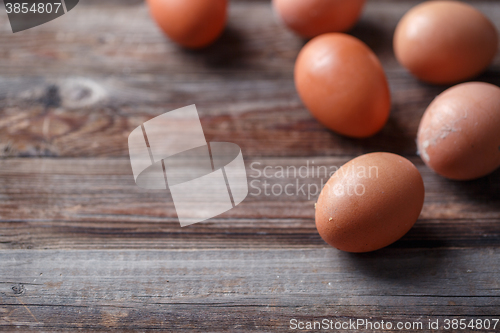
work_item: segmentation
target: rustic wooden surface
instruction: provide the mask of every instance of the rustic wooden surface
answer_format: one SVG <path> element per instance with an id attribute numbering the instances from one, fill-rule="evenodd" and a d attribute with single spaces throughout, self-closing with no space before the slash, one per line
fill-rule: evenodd
<path id="1" fill-rule="evenodd" d="M 415 136 L 421 114 L 432 99 L 447 87 L 426 85 L 417 81 L 396 63 L 391 47 L 393 29 L 401 16 L 417 1 L 370 1 L 352 34 L 364 40 L 380 57 L 389 79 L 394 104 L 388 125 L 372 139 L 356 140 L 340 137 L 319 125 L 302 106 L 293 86 L 293 62 L 304 41 L 277 24 L 268 1 L 231 1 L 229 24 L 220 40 L 204 51 L 187 51 L 171 45 L 150 20 L 143 1 L 88 1 L 54 22 L 12 35 L 3 8 L 0 14 L 0 331 L 31 331 L 148 330 L 196 332 L 287 332 L 291 318 L 307 321 L 325 318 L 339 321 L 353 319 L 421 321 L 450 318 L 499 318 L 500 310 L 500 171 L 476 181 L 452 182 L 433 174 L 416 155 Z M 375 151 L 390 151 L 404 155 L 417 165 L 425 181 L 426 197 L 422 214 L 413 229 L 394 245 L 373 253 L 358 255 L 342 253 L 326 245 L 316 232 L 313 218 L 316 195 L 257 195 L 255 189 L 237 208 L 209 221 L 180 229 L 171 198 L 163 191 L 146 191 L 135 186 L 128 159 L 127 136 L 137 125 L 163 112 L 196 103 L 208 141 L 232 141 L 242 148 L 250 181 L 284 184 L 297 181 L 295 177 L 269 179 L 260 174 L 265 166 L 304 166 L 310 164 L 338 167 L 358 154 Z M 483 11 L 500 28 L 500 2 L 475 0 L 472 4 Z M 477 79 L 500 85 L 500 53 L 489 70 Z M 298 181 L 313 189 L 327 178 L 309 177 Z"/>

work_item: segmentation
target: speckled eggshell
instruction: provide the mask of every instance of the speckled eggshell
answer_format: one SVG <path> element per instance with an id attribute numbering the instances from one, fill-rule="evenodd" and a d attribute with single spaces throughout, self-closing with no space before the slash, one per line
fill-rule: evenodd
<path id="1" fill-rule="evenodd" d="M 447 178 L 457 180 L 469 180 L 484 176 L 492 172 L 500 166 L 500 88 L 492 84 L 481 82 L 470 82 L 457 85 L 446 90 L 434 99 L 425 111 L 418 129 L 417 142 L 420 155 L 424 162 L 437 173 Z"/>
<path id="2" fill-rule="evenodd" d="M 424 200 L 424 185 L 421 175 L 414 165 L 407 159 L 396 154 L 379 152 L 360 156 L 344 164 L 329 180 L 322 190 L 317 201 L 315 219 L 318 232 L 326 242 L 337 249 L 349 252 L 369 252 L 385 247 L 396 241 L 409 231 L 416 221 L 421 211 Z"/>

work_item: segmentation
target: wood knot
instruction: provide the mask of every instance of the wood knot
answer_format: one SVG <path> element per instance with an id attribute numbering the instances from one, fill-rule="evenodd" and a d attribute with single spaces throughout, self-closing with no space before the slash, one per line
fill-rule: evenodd
<path id="1" fill-rule="evenodd" d="M 92 106 L 100 102 L 106 98 L 107 94 L 106 90 L 99 84 L 91 79 L 83 78 L 69 78 L 57 82 L 59 95 L 61 99 L 61 106 L 69 108 L 82 108 Z"/>
<path id="2" fill-rule="evenodd" d="M 46 108 L 53 107 L 59 107 L 61 103 L 61 99 L 59 94 L 59 90 L 57 86 L 55 85 L 49 85 L 46 90 L 45 94 L 42 96 L 41 101 L 44 105 Z"/>
<path id="3" fill-rule="evenodd" d="M 11 288 L 13 291 L 15 295 L 20 295 L 24 293 L 25 292 L 25 288 L 23 284 L 19 283 L 20 284 L 13 285 Z"/>

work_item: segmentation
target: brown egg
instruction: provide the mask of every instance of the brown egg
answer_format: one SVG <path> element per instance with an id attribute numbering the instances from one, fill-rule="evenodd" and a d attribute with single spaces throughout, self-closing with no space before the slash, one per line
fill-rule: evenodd
<path id="1" fill-rule="evenodd" d="M 500 88 L 491 84 L 479 82 L 468 82 L 451 87 L 434 99 L 425 112 L 419 126 L 417 141 L 419 153 L 424 162 L 437 173 L 448 178 L 458 180 L 466 180 L 478 178 L 489 174 L 500 166 Z"/>
<path id="2" fill-rule="evenodd" d="M 494 25 L 480 12 L 468 4 L 456 1 L 428 1 L 416 6 L 406 13 L 397 26 L 393 39 L 395 55 L 398 61 L 414 75 L 424 81 L 436 84 L 453 84 L 473 77 L 484 71 L 492 61 L 497 51 L 498 43 L 498 36 Z"/>
<path id="3" fill-rule="evenodd" d="M 324 33 L 333 32 L 341 32 L 346 31 L 353 27 L 358 20 L 364 6 L 365 0 L 273 0 L 273 5 L 275 10 L 286 26 L 298 34 L 305 37 L 314 37 Z"/>
<path id="4" fill-rule="evenodd" d="M 389 89 L 386 77 L 382 67 L 376 55 L 362 42 L 356 38 L 342 33 L 328 33 L 314 38 L 305 45 L 298 55 L 295 66 L 295 84 L 300 98 L 315 118 L 328 128 L 343 135 L 359 138 L 368 137 L 378 132 L 385 124 L 388 118 L 391 106 Z"/>
<path id="5" fill-rule="evenodd" d="M 348 162 L 336 171 L 324 187 L 318 199 L 315 216 L 317 229 L 322 238 L 329 244 L 338 249 L 349 252 L 368 252 L 382 248 L 396 241 L 409 231 L 416 221 L 421 211 L 424 200 L 424 186 L 420 173 L 410 161 L 398 155 L 387 153 L 370 153 L 356 158 Z"/>
<path id="6" fill-rule="evenodd" d="M 168 37 L 177 43 L 185 47 L 195 49 L 207 46 L 216 40 L 222 32 L 226 23 L 227 7 L 227 0 L 147 0 L 150 10 L 152 16 L 158 25 Z"/>

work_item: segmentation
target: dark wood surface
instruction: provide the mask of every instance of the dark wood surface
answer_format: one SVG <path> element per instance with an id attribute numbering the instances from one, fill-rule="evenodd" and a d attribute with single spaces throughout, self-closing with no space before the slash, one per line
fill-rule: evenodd
<path id="1" fill-rule="evenodd" d="M 268 1 L 231 1 L 228 26 L 219 41 L 203 51 L 183 51 L 164 38 L 151 20 L 143 1 L 85 1 L 64 17 L 36 28 L 12 35 L 4 10 L 0 9 L 0 331 L 47 331 L 91 330 L 191 332 L 290 332 L 290 318 L 306 321 L 328 319 L 344 321 L 360 319 L 422 322 L 458 318 L 475 319 L 500 318 L 500 170 L 477 181 L 451 182 L 432 173 L 416 154 L 415 136 L 422 113 L 433 98 L 447 87 L 420 83 L 396 63 L 391 47 L 393 30 L 400 17 L 417 1 L 369 1 L 359 24 L 350 32 L 364 41 L 379 55 L 389 80 L 393 103 L 390 120 L 383 130 L 371 139 L 355 140 L 341 137 L 320 126 L 301 104 L 293 85 L 293 63 L 304 41 L 277 24 Z M 196 103 L 208 141 L 231 141 L 241 146 L 250 181 L 282 184 L 298 182 L 313 191 L 291 196 L 258 194 L 252 187 L 246 200 L 234 209 L 210 221 L 180 228 L 169 193 L 139 189 L 134 183 L 128 156 L 127 137 L 131 130 L 157 114 Z M 347 254 L 327 246 L 314 227 L 315 190 L 327 177 L 267 178 L 261 174 L 265 166 L 339 166 L 354 157 L 371 151 L 390 151 L 410 158 L 425 179 L 426 199 L 420 218 L 407 235 L 389 247 L 369 254 Z M 496 1 L 472 1 L 482 11 L 500 28 L 500 3 Z M 500 54 L 491 67 L 477 79 L 500 85 Z"/>

